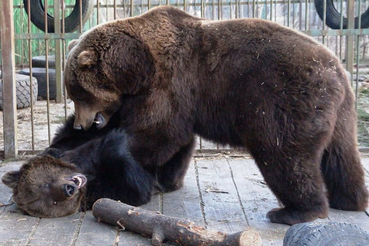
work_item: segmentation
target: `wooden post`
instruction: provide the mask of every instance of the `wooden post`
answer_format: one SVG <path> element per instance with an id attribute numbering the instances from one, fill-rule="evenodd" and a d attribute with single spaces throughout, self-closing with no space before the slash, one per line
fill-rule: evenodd
<path id="1" fill-rule="evenodd" d="M 13 6 L 13 0 L 0 0 L 0 11 L 1 49 L 2 62 L 3 92 L 3 107 L 4 123 L 3 127 L 4 135 L 4 155 L 6 159 L 11 158 L 17 158 L 18 153 L 17 134 L 17 119 L 16 96 L 15 64 L 14 33 Z"/>

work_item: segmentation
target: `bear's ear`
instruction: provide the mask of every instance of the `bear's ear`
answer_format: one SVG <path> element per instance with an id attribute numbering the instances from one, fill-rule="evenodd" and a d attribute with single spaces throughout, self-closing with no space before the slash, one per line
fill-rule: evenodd
<path id="1" fill-rule="evenodd" d="M 14 189 L 15 188 L 17 187 L 19 179 L 21 175 L 21 172 L 19 171 L 10 171 L 6 173 L 5 173 L 2 178 L 2 182 L 7 186 Z"/>
<path id="2" fill-rule="evenodd" d="M 70 52 L 78 43 L 78 39 L 73 39 L 75 40 L 71 40 L 68 45 L 68 51 Z"/>
<path id="3" fill-rule="evenodd" d="M 97 56 L 95 52 L 91 50 L 86 50 L 88 51 L 84 51 L 79 54 L 77 60 L 78 58 L 78 65 L 81 67 L 89 67 L 97 63 Z"/>

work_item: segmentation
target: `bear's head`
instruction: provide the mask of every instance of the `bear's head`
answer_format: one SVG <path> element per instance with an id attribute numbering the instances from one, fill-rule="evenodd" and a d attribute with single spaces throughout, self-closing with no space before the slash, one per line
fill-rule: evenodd
<path id="1" fill-rule="evenodd" d="M 87 179 L 84 175 L 80 174 L 75 166 L 49 156 L 40 156 L 32 159 L 26 163 L 17 171 L 10 171 L 4 174 L 2 178 L 2 182 L 9 187 L 13 189 L 13 199 L 19 208 L 24 211 L 33 216 L 40 217 L 60 217 L 72 214 L 78 211 L 85 193 L 86 187 Z"/>
<path id="2" fill-rule="evenodd" d="M 122 21 L 118 21 L 98 26 L 82 35 L 78 41 L 72 42 L 69 46 L 70 49 L 65 67 L 64 80 L 69 96 L 73 101 L 75 106 L 75 119 L 74 128 L 79 129 L 88 130 L 95 121 L 98 129 L 105 127 L 113 114 L 119 110 L 122 105 L 125 96 L 134 96 L 144 89 L 148 90 L 148 80 L 153 72 L 152 57 L 147 51 L 148 50 L 142 42 L 128 34 L 125 30 L 126 22 Z"/>

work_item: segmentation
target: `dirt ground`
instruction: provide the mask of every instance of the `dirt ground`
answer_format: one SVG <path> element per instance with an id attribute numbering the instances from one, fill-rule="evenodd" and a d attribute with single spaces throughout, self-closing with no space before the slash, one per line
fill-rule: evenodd
<path id="1" fill-rule="evenodd" d="M 47 105 L 47 101 L 37 101 L 34 106 L 33 121 L 34 143 L 32 149 L 32 123 L 31 108 L 18 109 L 18 146 L 19 150 L 29 150 L 33 149 L 38 150 L 42 150 L 48 146 L 58 127 L 64 122 L 66 115 L 71 115 L 74 111 L 74 105 L 72 101 L 68 99 L 65 107 L 64 103 L 56 103 L 52 100 L 49 104 L 49 108 Z M 0 110 L 0 150 L 4 149 L 3 122 L 3 112 Z M 49 111 L 49 118 L 47 116 Z"/>

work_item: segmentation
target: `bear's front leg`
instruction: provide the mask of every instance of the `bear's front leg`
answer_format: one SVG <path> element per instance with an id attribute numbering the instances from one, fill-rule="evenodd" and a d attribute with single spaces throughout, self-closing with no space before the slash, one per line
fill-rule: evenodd
<path id="1" fill-rule="evenodd" d="M 157 130 L 154 134 L 147 136 L 147 132 L 131 136 L 128 141 L 129 145 L 129 151 L 137 162 L 146 170 L 150 172 L 153 176 L 157 178 L 158 185 L 160 190 L 166 192 L 177 190 L 183 186 L 183 181 L 191 159 L 195 145 L 194 134 L 189 134 L 182 138 L 177 136 L 177 138 L 165 134 L 166 132 Z"/>
<path id="2" fill-rule="evenodd" d="M 190 143 L 184 146 L 168 161 L 164 165 L 158 169 L 157 174 L 157 178 L 163 192 L 167 192 L 174 191 L 179 189 L 183 187 L 184 178 L 190 163 L 193 153 L 195 146 L 195 141 L 193 138 Z"/>

